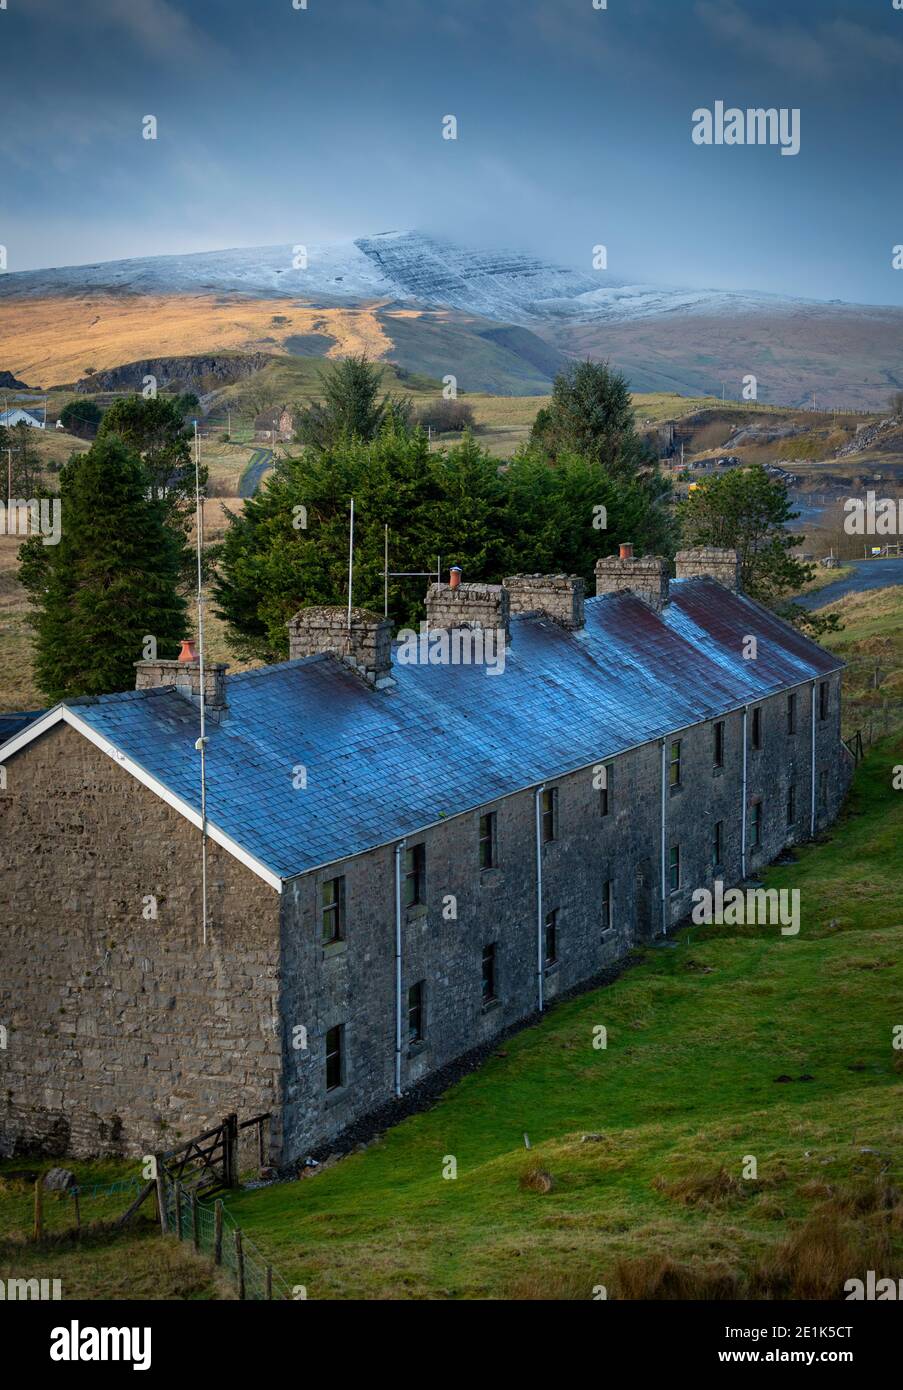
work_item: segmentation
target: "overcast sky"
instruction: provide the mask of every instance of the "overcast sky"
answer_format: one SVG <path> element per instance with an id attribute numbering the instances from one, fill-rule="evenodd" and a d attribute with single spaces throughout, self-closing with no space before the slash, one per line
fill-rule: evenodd
<path id="1" fill-rule="evenodd" d="M 194 0 L 10 0 L 1 12 L 3 167 L 0 231 L 10 270 L 234 246 L 339 240 L 395 228 L 420 228 L 478 245 L 509 246 L 589 270 L 593 245 L 604 243 L 613 275 L 680 285 L 746 288 L 876 303 L 903 303 L 903 273 L 891 267 L 892 247 L 903 242 L 903 13 L 883 0 L 611 0 L 603 11 L 590 0 L 306 0 Z M 730 105 L 800 108 L 801 153 L 785 157 L 777 147 L 701 147 L 691 141 L 692 112 L 721 100 Z M 441 138 L 445 115 L 458 118 L 458 140 Z M 158 139 L 142 139 L 144 116 L 157 117 Z"/>

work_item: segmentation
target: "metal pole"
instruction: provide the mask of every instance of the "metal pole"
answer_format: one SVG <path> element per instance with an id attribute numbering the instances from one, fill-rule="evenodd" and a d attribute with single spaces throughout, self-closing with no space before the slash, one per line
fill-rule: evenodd
<path id="1" fill-rule="evenodd" d="M 388 616 L 388 526 L 386 523 L 384 531 L 384 617 Z"/>
<path id="2" fill-rule="evenodd" d="M 206 696 L 205 681 L 202 568 L 203 532 L 203 513 L 200 489 L 200 445 L 197 419 L 194 423 L 195 442 L 196 522 L 197 592 L 200 698 L 200 736 L 196 746 L 200 754 L 201 812 L 202 908 L 202 944 L 207 945 L 208 910 L 207 905 L 207 849 L 206 782 L 206 747 L 205 714 Z"/>
<path id="3" fill-rule="evenodd" d="M 543 891 L 542 868 L 542 795 L 545 788 L 541 785 L 535 789 L 535 833 L 537 924 L 537 970 L 538 1008 L 541 1013 L 544 1008 L 544 980 L 543 973 L 544 963 L 543 940 Z"/>
<path id="4" fill-rule="evenodd" d="M 351 502 L 349 536 L 349 567 L 348 590 L 348 614 L 347 623 L 348 631 L 351 632 L 352 595 L 353 573 L 354 522 L 354 500 L 352 497 Z"/>
<path id="5" fill-rule="evenodd" d="M 395 1095 L 400 1096 L 402 1092 L 401 1081 L 402 1051 L 402 916 L 401 893 L 401 856 L 406 843 L 402 841 L 395 845 L 395 961 L 396 1027 L 395 1050 Z"/>

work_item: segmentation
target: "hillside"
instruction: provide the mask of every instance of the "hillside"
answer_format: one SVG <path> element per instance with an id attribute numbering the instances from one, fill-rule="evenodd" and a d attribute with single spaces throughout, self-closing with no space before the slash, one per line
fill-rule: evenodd
<path id="1" fill-rule="evenodd" d="M 0 370 L 42 387 L 75 381 L 87 366 L 110 368 L 144 357 L 225 351 L 340 356 L 355 351 L 439 378 L 452 374 L 464 390 L 541 395 L 567 357 L 607 357 L 627 374 L 634 389 L 700 395 L 740 395 L 743 378 L 752 371 L 759 379 L 760 399 L 791 406 L 812 402 L 849 409 L 881 409 L 892 389 L 900 386 L 903 309 L 827 303 L 746 291 L 691 288 L 620 279 L 605 271 L 566 268 L 514 250 L 464 247 L 422 232 L 407 230 L 307 248 L 300 262 L 292 246 L 246 248 L 0 275 Z"/>

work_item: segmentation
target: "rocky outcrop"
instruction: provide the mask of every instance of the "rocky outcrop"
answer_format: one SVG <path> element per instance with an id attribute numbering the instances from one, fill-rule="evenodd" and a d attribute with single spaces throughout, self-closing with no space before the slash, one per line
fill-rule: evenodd
<path id="1" fill-rule="evenodd" d="M 0 389 L 20 390 L 29 391 L 37 390 L 38 388 L 31 387 L 19 380 L 10 372 L 6 370 L 0 370 Z"/>
<path id="2" fill-rule="evenodd" d="M 267 365 L 272 359 L 270 355 L 263 353 L 164 357 L 141 360 L 96 372 L 79 380 L 74 387 L 75 391 L 85 393 L 103 391 L 141 390 L 146 376 L 156 377 L 158 389 L 172 391 L 192 390 L 200 394 L 250 377 Z"/>

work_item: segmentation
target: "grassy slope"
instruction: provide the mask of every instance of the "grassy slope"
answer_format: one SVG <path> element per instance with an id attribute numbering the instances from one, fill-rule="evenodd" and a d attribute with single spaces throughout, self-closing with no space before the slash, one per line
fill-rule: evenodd
<path id="1" fill-rule="evenodd" d="M 159 1238 L 152 1200 L 146 1201 L 124 1235 L 85 1234 L 80 1244 L 65 1236 L 75 1223 L 71 1199 L 45 1192 L 43 1204 L 44 1229 L 49 1238 L 40 1248 L 28 1243 L 33 1219 L 33 1184 L 8 1175 L 26 1169 L 41 1173 L 55 1164 L 55 1160 L 0 1160 L 0 1280 L 11 1278 L 61 1279 L 63 1299 L 230 1299 L 235 1296 L 229 1277 L 216 1273 L 208 1261 L 196 1256 L 189 1246 Z M 83 1224 L 116 1220 L 129 1206 L 134 1193 L 105 1193 L 104 1186 L 125 1179 L 140 1179 L 139 1164 L 104 1160 L 81 1162 L 66 1160 L 75 1173 L 82 1190 L 81 1207 Z"/>
<path id="2" fill-rule="evenodd" d="M 859 1151 L 865 1146 L 890 1156 L 891 1173 L 901 1177 L 901 1079 L 891 1029 L 903 1016 L 903 903 L 903 799 L 890 788 L 889 763 L 903 752 L 884 747 L 861 771 L 851 805 L 830 844 L 806 847 L 795 865 L 770 870 L 767 884 L 801 891 L 802 930 L 796 939 L 765 929 L 694 929 L 674 949 L 653 949 L 614 985 L 552 1009 L 542 1023 L 505 1043 L 496 1056 L 431 1109 L 386 1133 L 376 1144 L 308 1180 L 245 1193 L 231 1203 L 234 1215 L 293 1281 L 305 1282 L 312 1297 L 413 1297 L 590 1296 L 595 1283 L 626 1292 L 656 1281 L 638 1260 L 674 1261 L 702 1275 L 722 1271 L 744 1283 L 762 1261 L 793 1262 L 782 1240 L 807 1217 L 830 1224 L 828 1243 L 846 1242 L 847 1278 L 867 1258 L 875 1258 L 873 1217 L 848 1218 L 835 1192 L 870 1190 L 886 1159 Z M 534 1164 L 551 1171 L 557 1185 L 549 1196 L 520 1189 L 520 1178 Z M 734 1181 L 722 1198 L 705 1198 L 705 1184 L 723 1169 Z M 752 1153 L 759 1162 L 759 1182 L 740 1182 L 742 1159 Z M 458 1179 L 443 1180 L 442 1164 L 448 1154 L 457 1158 Z M 592 1049 L 593 1027 L 608 1028 L 608 1049 Z M 691 1179 L 689 1198 L 656 1186 Z M 903 1225 L 897 1211 L 896 1258 L 903 1256 Z M 580 1142 L 583 1132 L 603 1133 L 600 1142 Z M 813 1080 L 776 1083 L 781 1074 Z"/>

